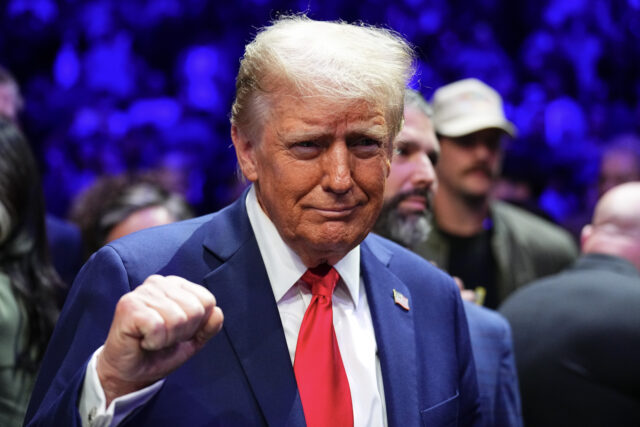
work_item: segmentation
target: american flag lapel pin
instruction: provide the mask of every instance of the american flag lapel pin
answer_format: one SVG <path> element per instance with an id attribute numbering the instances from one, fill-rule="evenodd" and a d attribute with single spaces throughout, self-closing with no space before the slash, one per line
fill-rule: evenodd
<path id="1" fill-rule="evenodd" d="M 401 307 L 407 311 L 409 311 L 410 310 L 408 298 L 401 293 L 394 289 L 393 290 L 393 296 L 395 304 L 399 305 Z"/>

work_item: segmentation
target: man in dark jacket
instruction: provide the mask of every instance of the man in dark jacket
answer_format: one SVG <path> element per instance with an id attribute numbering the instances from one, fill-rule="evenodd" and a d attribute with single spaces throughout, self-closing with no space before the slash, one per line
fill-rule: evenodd
<path id="1" fill-rule="evenodd" d="M 592 223 L 583 229 L 581 243 L 583 255 L 566 271 L 535 282 L 514 293 L 500 309 L 512 326 L 521 388 L 525 425 L 530 426 L 635 426 L 640 425 L 640 298 L 640 181 L 616 186 L 605 194 L 597 204 Z"/>

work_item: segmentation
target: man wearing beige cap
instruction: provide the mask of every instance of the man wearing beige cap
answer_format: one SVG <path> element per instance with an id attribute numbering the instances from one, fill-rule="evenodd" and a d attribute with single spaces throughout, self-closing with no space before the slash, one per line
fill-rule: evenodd
<path id="1" fill-rule="evenodd" d="M 558 227 L 527 212 L 503 202 L 490 200 L 490 192 L 500 170 L 504 140 L 516 135 L 516 128 L 504 115 L 501 97 L 496 91 L 477 79 L 464 79 L 439 88 L 433 96 L 434 123 L 441 145 L 441 153 L 436 169 L 439 181 L 439 187 L 434 200 L 434 229 L 427 240 L 415 250 L 453 275 L 461 278 L 467 288 L 476 289 L 476 295 L 481 296 L 486 306 L 494 308 L 516 288 L 536 278 L 554 273 L 564 268 L 577 256 L 577 249 L 569 234 Z"/>

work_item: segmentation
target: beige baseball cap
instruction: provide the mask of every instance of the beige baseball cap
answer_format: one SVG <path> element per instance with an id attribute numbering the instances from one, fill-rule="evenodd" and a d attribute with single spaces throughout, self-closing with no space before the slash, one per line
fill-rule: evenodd
<path id="1" fill-rule="evenodd" d="M 435 91 L 432 101 L 432 105 L 434 112 L 433 121 L 436 132 L 441 135 L 452 137 L 460 137 L 483 129 L 494 128 L 502 129 L 513 138 L 516 134 L 516 128 L 504 115 L 502 99 L 497 91 L 475 78 L 468 78 L 444 86 Z"/>

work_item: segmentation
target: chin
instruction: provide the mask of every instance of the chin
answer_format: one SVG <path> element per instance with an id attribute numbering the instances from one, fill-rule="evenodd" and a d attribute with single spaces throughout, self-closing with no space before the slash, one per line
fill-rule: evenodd
<path id="1" fill-rule="evenodd" d="M 471 185 L 466 187 L 464 192 L 468 197 L 483 198 L 488 197 L 492 188 L 491 182 L 484 185 Z"/>
<path id="2" fill-rule="evenodd" d="M 368 233 L 363 230 L 355 230 L 349 227 L 330 227 L 327 229 L 323 229 L 311 237 L 311 244 L 319 249 L 330 252 L 347 252 L 360 243 L 365 238 Z"/>

